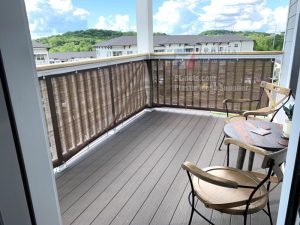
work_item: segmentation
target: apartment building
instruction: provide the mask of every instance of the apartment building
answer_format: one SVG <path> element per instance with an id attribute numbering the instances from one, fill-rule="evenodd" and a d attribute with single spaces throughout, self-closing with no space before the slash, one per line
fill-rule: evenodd
<path id="1" fill-rule="evenodd" d="M 35 41 L 32 41 L 33 51 L 34 57 L 36 64 L 36 65 L 49 64 L 49 51 L 50 47 L 51 46 L 40 43 L 39 43 Z"/>
<path id="2" fill-rule="evenodd" d="M 164 35 L 160 36 L 153 36 L 154 48 L 154 52 L 177 53 L 216 53 L 239 52 L 246 52 L 253 51 L 254 44 L 253 40 L 245 37 L 234 35 L 226 35 L 213 37 L 196 35 Z M 99 43 L 95 45 L 97 57 L 100 58 L 116 56 L 133 54 L 137 53 L 137 40 L 136 36 L 123 36 Z"/>
<path id="3" fill-rule="evenodd" d="M 49 58 L 50 64 L 66 62 L 72 62 L 86 60 L 96 58 L 96 52 L 94 51 L 85 51 L 83 52 L 61 52 L 49 53 Z"/>

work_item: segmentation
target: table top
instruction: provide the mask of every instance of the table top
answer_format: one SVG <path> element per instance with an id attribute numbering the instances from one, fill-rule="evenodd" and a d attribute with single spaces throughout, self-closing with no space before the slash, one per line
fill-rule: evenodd
<path id="1" fill-rule="evenodd" d="M 224 126 L 224 132 L 227 137 L 233 138 L 252 145 L 263 148 L 269 151 L 277 151 L 281 149 L 285 148 L 285 146 L 279 144 L 278 141 L 282 139 L 281 137 L 282 131 L 282 125 L 276 123 L 264 121 L 254 120 L 240 120 L 242 121 L 237 121 L 229 123 Z M 264 136 L 259 135 L 249 131 L 258 128 L 265 126 L 270 127 L 271 133 Z"/>

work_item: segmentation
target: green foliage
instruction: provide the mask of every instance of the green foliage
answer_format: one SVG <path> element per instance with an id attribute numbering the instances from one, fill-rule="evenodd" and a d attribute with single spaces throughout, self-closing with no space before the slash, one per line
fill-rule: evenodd
<path id="1" fill-rule="evenodd" d="M 48 37 L 37 39 L 37 41 L 51 46 L 50 52 L 55 52 L 86 51 L 90 51 L 94 50 L 94 45 L 99 42 L 124 35 L 135 35 L 135 32 L 121 32 L 119 31 L 105 30 L 89 29 L 87 30 L 83 30 L 71 32 L 67 32 L 61 35 L 55 35 Z"/>
<path id="2" fill-rule="evenodd" d="M 201 35 L 214 36 L 230 34 L 236 34 L 234 35 L 244 36 L 254 40 L 254 50 L 259 51 L 274 51 L 272 50 L 280 51 L 283 49 L 284 35 L 284 33 L 274 35 L 272 34 L 267 33 L 263 32 L 244 31 L 238 31 L 218 30 L 208 30 L 210 31 L 205 31 L 199 34 Z"/>
<path id="3" fill-rule="evenodd" d="M 55 35 L 47 37 L 37 39 L 36 41 L 46 44 L 51 46 L 50 52 L 59 52 L 82 51 L 90 51 L 95 50 L 94 45 L 97 43 L 121 36 L 133 36 L 137 33 L 132 31 L 125 32 L 109 30 L 87 29 L 89 30 L 82 30 L 71 32 L 67 32 L 63 34 L 59 35 Z M 261 32 L 249 32 L 221 30 L 208 30 L 210 31 L 205 31 L 199 34 L 202 35 L 215 36 L 219 35 L 232 34 L 243 36 L 250 38 L 254 40 L 254 50 L 261 51 L 282 50 L 284 38 L 284 33 L 273 35 L 267 33 Z M 167 35 L 164 33 L 154 33 L 154 35 Z M 273 40 L 274 42 L 274 49 L 273 46 Z"/>
<path id="4" fill-rule="evenodd" d="M 50 52 L 71 52 L 86 51 L 90 51 L 95 50 L 94 45 L 100 42 L 108 40 L 114 38 L 122 36 L 135 36 L 136 32 L 131 31 L 125 32 L 108 30 L 87 29 L 89 30 L 83 30 L 71 32 L 67 32 L 63 34 L 59 35 L 55 35 L 48 37 L 40 38 L 36 40 L 36 41 L 41 43 L 51 45 Z M 167 34 L 161 33 L 156 33 L 153 35 L 165 35 Z"/>
<path id="5" fill-rule="evenodd" d="M 294 108 L 294 104 L 291 104 L 289 107 L 283 106 L 283 108 L 287 116 L 290 121 L 292 120 Z"/>

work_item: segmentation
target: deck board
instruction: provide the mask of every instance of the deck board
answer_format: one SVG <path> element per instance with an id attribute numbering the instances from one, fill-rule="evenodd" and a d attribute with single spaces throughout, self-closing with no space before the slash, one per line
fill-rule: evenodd
<path id="1" fill-rule="evenodd" d="M 113 139 L 105 145 L 103 147 L 100 152 L 95 152 L 95 154 L 90 156 L 83 162 L 75 168 L 67 175 L 66 179 L 70 179 L 58 188 L 59 198 L 62 199 L 75 187 L 84 181 L 90 176 L 97 172 L 99 169 L 110 161 L 110 159 L 114 157 L 115 162 L 117 159 L 115 158 L 121 158 L 128 154 L 131 149 L 135 145 L 147 135 L 147 134 L 152 131 L 148 131 L 148 127 L 146 128 L 144 133 L 138 131 L 138 126 L 133 126 L 128 129 L 133 135 L 127 136 L 122 133 L 117 135 L 116 139 L 117 140 Z M 159 115 L 154 115 L 153 119 L 149 120 L 145 118 L 145 125 L 146 127 L 149 123 L 153 123 L 154 120 L 159 118 Z M 131 137 L 135 137 L 135 141 L 130 141 Z M 139 124 L 143 122 L 138 120 L 137 125 L 141 125 Z M 72 178 L 76 176 L 76 180 Z M 113 144 L 110 142 L 114 142 Z"/>
<path id="2" fill-rule="evenodd" d="M 187 224 L 190 214 L 190 207 L 187 199 L 190 189 L 186 173 L 180 167 L 181 163 L 187 160 L 196 164 L 200 167 L 205 167 L 213 165 L 224 165 L 226 161 L 226 152 L 224 144 L 221 151 L 217 150 L 223 136 L 222 129 L 224 125 L 223 119 L 206 113 L 189 114 L 157 111 L 145 112 L 145 114 L 110 138 L 97 146 L 94 150 L 72 167 L 63 172 L 57 179 L 57 184 L 62 216 L 64 225 L 72 224 L 77 225 L 99 224 L 104 225 L 149 225 L 182 225 Z M 196 208 L 215 223 L 225 225 L 236 225 L 242 222 L 242 216 L 232 216 L 224 214 L 206 208 L 200 201 Z M 274 220 L 277 216 L 280 188 L 277 188 L 271 196 L 271 204 Z M 256 225 L 265 224 L 269 221 L 264 213 L 249 217 L 249 224 Z M 193 224 L 207 224 L 200 216 L 194 215 Z M 233 150 L 230 157 L 231 165 L 235 165 L 235 159 L 238 151 Z M 254 168 L 259 168 L 261 162 L 257 158 L 254 163 Z"/>

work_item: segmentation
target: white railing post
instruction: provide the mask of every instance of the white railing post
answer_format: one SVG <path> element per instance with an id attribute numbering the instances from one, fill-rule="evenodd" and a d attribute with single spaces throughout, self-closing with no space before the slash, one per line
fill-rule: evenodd
<path id="1" fill-rule="evenodd" d="M 153 52 L 153 25 L 152 0 L 136 0 L 136 11 L 137 31 L 137 45 L 138 53 L 149 53 Z"/>

